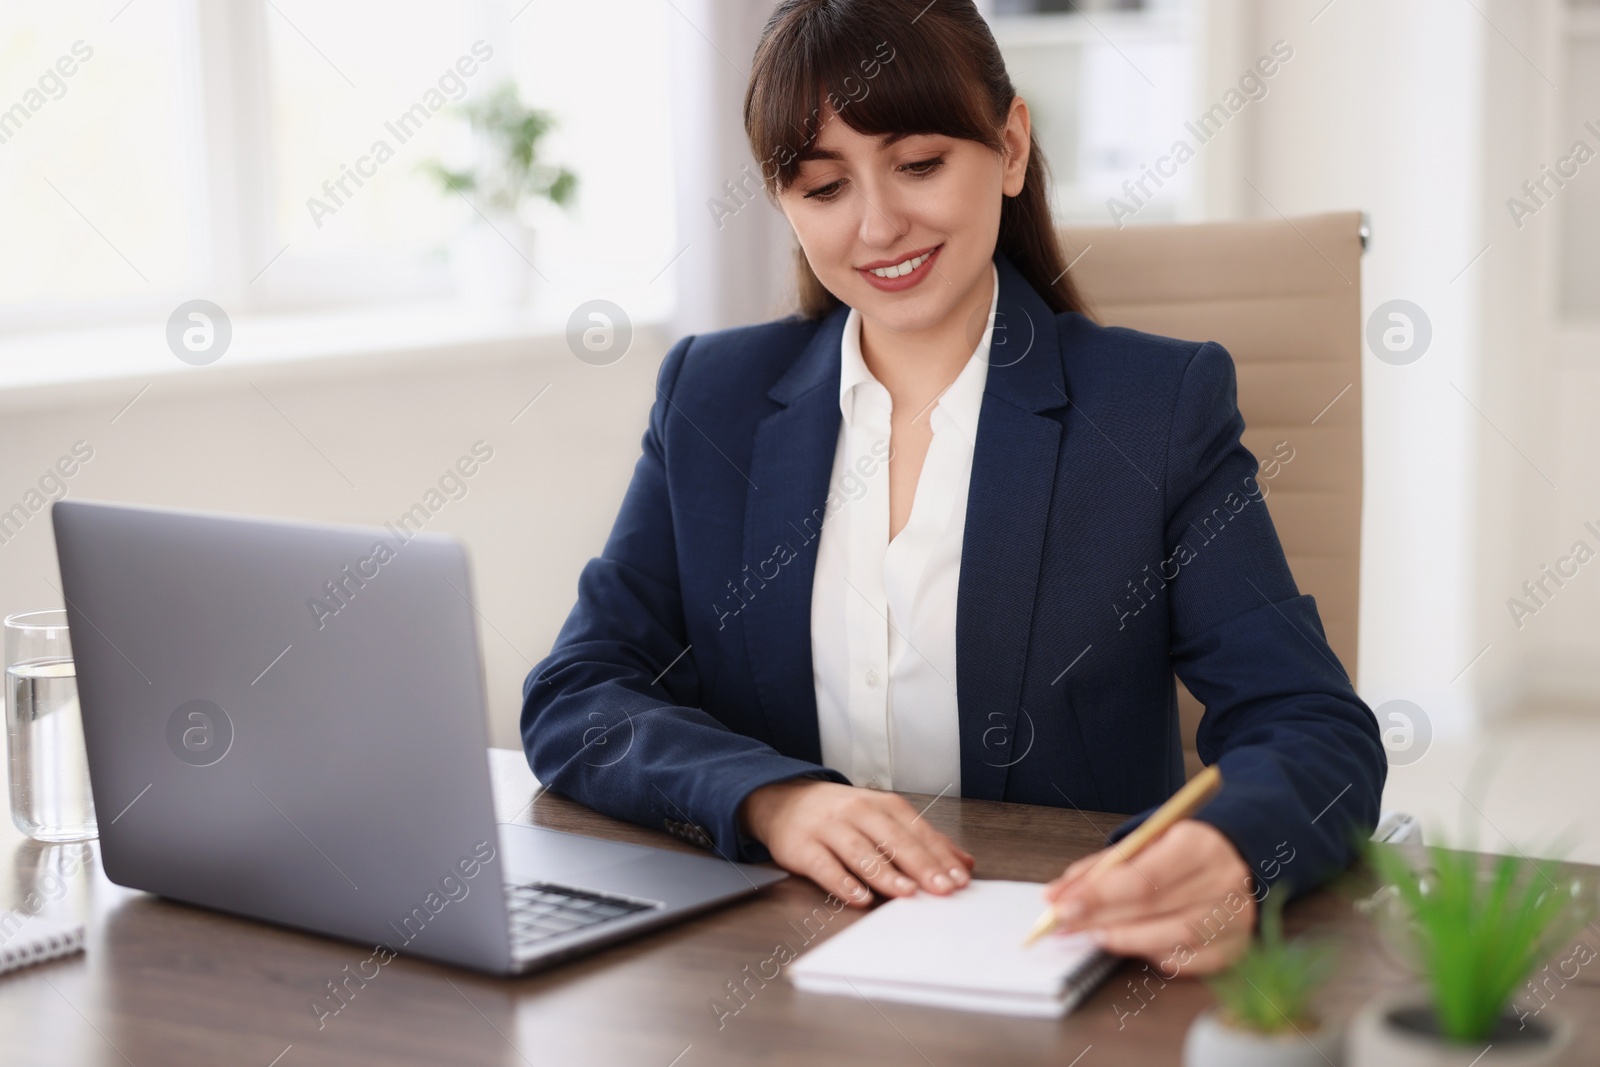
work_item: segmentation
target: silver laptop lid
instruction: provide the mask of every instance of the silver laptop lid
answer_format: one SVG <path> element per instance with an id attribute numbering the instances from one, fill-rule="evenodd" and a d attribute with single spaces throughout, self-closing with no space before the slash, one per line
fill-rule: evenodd
<path id="1" fill-rule="evenodd" d="M 64 500 L 53 505 L 53 518 L 76 669 L 104 869 L 113 882 L 171 898 L 483 970 L 506 971 L 511 962 L 486 750 L 486 705 L 467 561 L 460 543 L 446 536 L 375 528 L 317 525 Z"/>

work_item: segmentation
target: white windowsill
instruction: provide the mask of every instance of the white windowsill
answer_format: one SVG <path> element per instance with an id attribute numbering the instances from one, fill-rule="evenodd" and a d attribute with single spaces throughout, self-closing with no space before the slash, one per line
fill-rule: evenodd
<path id="1" fill-rule="evenodd" d="M 231 384 L 250 374 L 346 373 L 353 365 L 363 370 L 400 369 L 423 365 L 438 359 L 573 358 L 565 337 L 567 311 L 539 305 L 523 308 L 486 308 L 454 300 L 303 315 L 247 316 L 232 319 L 233 336 L 225 354 L 214 363 L 198 367 L 179 360 L 166 345 L 164 320 L 132 326 L 0 335 L 0 408 L 49 406 L 64 399 L 82 400 L 85 390 L 161 380 L 210 387 Z M 660 330 L 660 323 L 634 323 L 634 348 Z"/>

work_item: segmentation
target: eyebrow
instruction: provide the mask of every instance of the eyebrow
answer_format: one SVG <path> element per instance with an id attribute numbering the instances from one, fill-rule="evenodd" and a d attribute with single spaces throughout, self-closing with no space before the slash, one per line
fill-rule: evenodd
<path id="1" fill-rule="evenodd" d="M 837 150 L 820 148 L 812 146 L 798 152 L 795 157 L 795 162 L 800 163 L 812 160 L 840 160 L 844 157 Z M 879 141 L 878 146 L 880 150 L 887 149 L 899 141 L 915 134 L 908 132 L 898 132 L 884 135 Z"/>

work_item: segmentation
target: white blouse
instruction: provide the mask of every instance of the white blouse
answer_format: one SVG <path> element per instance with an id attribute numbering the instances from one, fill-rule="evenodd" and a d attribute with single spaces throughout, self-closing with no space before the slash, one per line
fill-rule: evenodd
<path id="1" fill-rule="evenodd" d="M 822 762 L 863 787 L 930 793 L 960 794 L 960 754 L 956 675 L 956 617 L 961 553 L 976 431 L 985 386 L 998 283 L 996 270 L 987 327 L 963 370 L 927 413 L 933 433 L 915 491 L 911 513 L 901 532 L 889 541 L 889 471 L 892 401 L 886 388 L 871 375 L 860 352 L 860 313 L 850 309 L 841 342 L 840 426 L 829 490 L 844 502 L 826 516 L 821 533 L 811 603 L 811 636 Z"/>

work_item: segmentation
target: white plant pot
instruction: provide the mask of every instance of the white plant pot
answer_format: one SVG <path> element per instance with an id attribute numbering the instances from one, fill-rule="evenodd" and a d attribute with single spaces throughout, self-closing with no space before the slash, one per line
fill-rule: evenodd
<path id="1" fill-rule="evenodd" d="M 1184 1046 L 1184 1067 L 1321 1067 L 1340 1062 L 1340 1029 L 1336 1023 L 1326 1021 L 1318 1030 L 1302 1033 L 1291 1030 L 1284 1034 L 1271 1035 L 1235 1028 L 1224 1023 L 1217 1009 L 1208 1009 L 1197 1017 L 1189 1029 Z"/>
<path id="2" fill-rule="evenodd" d="M 1519 1023 L 1514 1013 L 1503 1016 L 1498 1032 L 1482 1043 L 1460 1044 L 1445 1040 L 1433 1033 L 1431 1002 L 1426 991 L 1417 990 L 1379 996 L 1362 1008 L 1350 1022 L 1347 1067 L 1551 1067 L 1568 1063 L 1567 1053 L 1572 1041 L 1572 1024 L 1548 1011 Z"/>
<path id="3" fill-rule="evenodd" d="M 452 240 L 449 253 L 450 270 L 458 295 L 465 302 L 479 306 L 499 308 L 517 307 L 527 301 L 535 271 L 532 266 L 534 232 L 514 216 L 490 215 L 488 220 L 478 216 Z"/>

